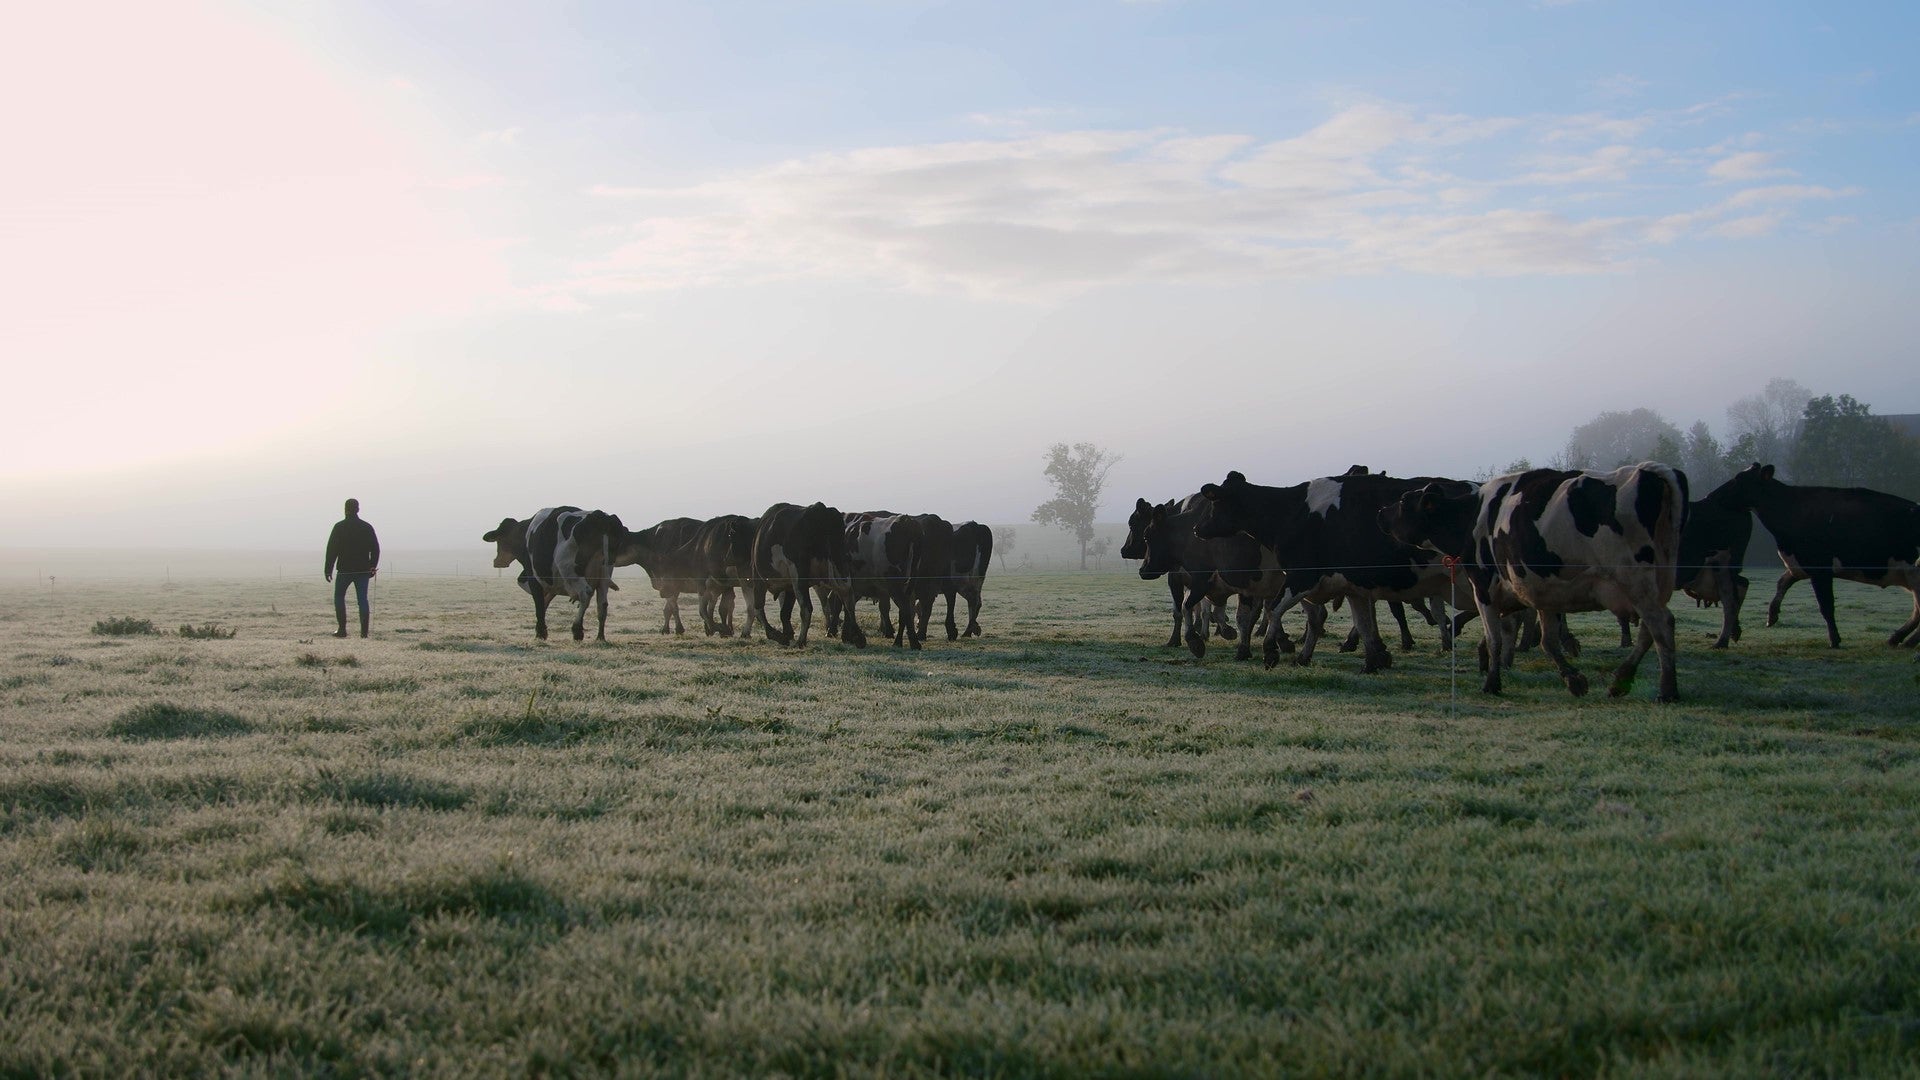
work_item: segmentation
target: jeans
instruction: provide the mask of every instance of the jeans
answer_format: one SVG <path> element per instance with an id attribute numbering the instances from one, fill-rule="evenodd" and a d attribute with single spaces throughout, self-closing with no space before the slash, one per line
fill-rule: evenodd
<path id="1" fill-rule="evenodd" d="M 334 585 L 334 603 L 336 615 L 339 625 L 344 627 L 346 623 L 346 613 L 345 598 L 349 582 L 355 587 L 359 614 L 364 625 L 369 615 L 368 588 L 370 581 L 373 576 L 372 572 L 346 573 L 335 574 Z"/>

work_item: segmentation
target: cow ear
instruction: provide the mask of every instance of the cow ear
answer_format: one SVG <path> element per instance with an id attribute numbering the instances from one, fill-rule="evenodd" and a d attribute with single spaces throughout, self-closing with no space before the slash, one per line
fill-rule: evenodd
<path id="1" fill-rule="evenodd" d="M 1226 479 L 1227 485 L 1235 485 L 1247 483 L 1246 478 L 1241 472 L 1236 470 L 1229 473 Z"/>
<path id="2" fill-rule="evenodd" d="M 1150 504 L 1143 498 L 1139 498 L 1136 503 L 1136 512 L 1146 512 L 1150 510 Z"/>
<path id="3" fill-rule="evenodd" d="M 1210 500 L 1218 499 L 1220 492 L 1220 488 L 1216 485 L 1210 483 L 1203 485 L 1201 492 L 1202 496 Z"/>
<path id="4" fill-rule="evenodd" d="M 496 529 L 488 532 L 481 538 L 483 542 L 497 542 L 500 535 L 500 530 Z"/>
<path id="5" fill-rule="evenodd" d="M 1775 469 L 1773 465 L 1769 464 L 1761 467 L 1760 475 L 1763 480 L 1770 480 L 1774 478 Z"/>

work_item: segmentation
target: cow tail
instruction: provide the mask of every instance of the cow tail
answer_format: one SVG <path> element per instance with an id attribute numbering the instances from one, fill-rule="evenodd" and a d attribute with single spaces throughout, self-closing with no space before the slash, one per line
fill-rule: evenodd
<path id="1" fill-rule="evenodd" d="M 990 529 L 983 529 L 980 533 L 977 560 L 971 576 L 977 578 L 983 577 L 990 566 L 993 546 L 993 537 Z"/>
<path id="2" fill-rule="evenodd" d="M 1660 466 L 1660 475 L 1665 493 L 1666 511 L 1657 524 L 1654 538 L 1665 579 L 1661 584 L 1664 592 L 1670 594 L 1675 585 L 1678 574 L 1677 561 L 1688 508 L 1688 484 L 1683 472 L 1671 466 Z"/>

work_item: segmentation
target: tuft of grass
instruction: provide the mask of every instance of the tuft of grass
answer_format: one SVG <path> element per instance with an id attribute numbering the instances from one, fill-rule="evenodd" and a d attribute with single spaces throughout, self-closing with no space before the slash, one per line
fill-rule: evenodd
<path id="1" fill-rule="evenodd" d="M 234 638 L 237 633 L 237 628 L 223 627 L 219 623 L 209 621 L 197 627 L 191 624 L 181 624 L 177 634 L 183 638 L 205 640 L 226 640 Z"/>
<path id="2" fill-rule="evenodd" d="M 113 737 L 134 740 L 150 740 L 230 737 L 252 733 L 254 726 L 234 713 L 218 708 L 181 706 L 165 702 L 152 702 L 125 710 L 108 725 L 107 733 Z"/>
<path id="3" fill-rule="evenodd" d="M 154 635 L 160 632 L 150 619 L 122 616 L 96 621 L 93 626 L 91 632 L 96 635 L 107 636 L 129 636 Z"/>
<path id="4" fill-rule="evenodd" d="M 328 657 L 312 652 L 306 652 L 295 659 L 296 666 L 324 669 L 329 666 L 346 667 L 357 667 L 359 662 L 353 654 L 347 654 L 336 657 Z"/>

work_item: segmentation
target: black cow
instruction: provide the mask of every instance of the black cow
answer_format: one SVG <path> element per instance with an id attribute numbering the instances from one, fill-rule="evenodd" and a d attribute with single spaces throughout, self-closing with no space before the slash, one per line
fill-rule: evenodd
<path id="1" fill-rule="evenodd" d="M 1208 616 L 1224 640 L 1236 636 L 1216 595 L 1225 596 L 1226 584 L 1209 581 L 1210 569 L 1200 576 L 1198 593 L 1190 593 L 1196 583 L 1195 574 L 1182 566 L 1176 565 L 1162 573 L 1149 574 L 1142 568 L 1141 577 L 1149 580 L 1164 576 L 1171 597 L 1173 626 L 1165 648 L 1178 648 L 1194 611 L 1202 601 L 1208 601 L 1210 610 Z M 1144 499 L 1137 499 L 1120 552 L 1122 559 L 1142 560 L 1146 558 L 1145 532 L 1151 521 L 1155 506 Z M 1204 498 L 1197 493 L 1180 500 L 1171 500 L 1158 506 L 1166 515 L 1175 515 L 1198 508 Z M 1163 544 L 1164 554 L 1178 558 L 1170 544 Z M 1190 594 L 1196 597 L 1190 606 L 1187 601 Z M 1184 526 L 1191 530 L 1190 518 Z M 1204 637 L 1199 649 L 1204 653 Z"/>
<path id="2" fill-rule="evenodd" d="M 1229 597 L 1240 597 L 1236 659 L 1249 659 L 1253 624 L 1260 609 L 1283 593 L 1285 576 L 1271 551 L 1243 532 L 1214 539 L 1201 539 L 1194 530 L 1207 510 L 1200 507 L 1176 511 L 1170 504 L 1147 506 L 1143 500 L 1136 505 L 1136 515 L 1145 517 L 1139 524 L 1140 577 L 1147 580 L 1180 572 L 1187 578 L 1186 597 L 1176 614 L 1176 634 L 1184 625 L 1186 643 L 1196 659 L 1205 657 L 1207 642 L 1205 620 L 1195 616 L 1201 602 L 1211 600 L 1216 612 L 1223 611 Z M 1314 611 L 1320 610 L 1319 624 L 1324 622 L 1323 610 L 1314 605 L 1309 614 L 1309 638 L 1318 637 Z"/>
<path id="3" fill-rule="evenodd" d="M 1781 578 L 1766 622 L 1771 626 L 1776 622 L 1780 598 L 1794 579 L 1809 579 L 1832 647 L 1840 647 L 1833 611 L 1833 583 L 1836 578 L 1882 587 L 1899 586 L 1914 594 L 1914 611 L 1888 638 L 1888 645 L 1920 643 L 1914 633 L 1920 624 L 1920 508 L 1905 498 L 1869 489 L 1788 485 L 1774 478 L 1774 466 L 1755 463 L 1725 484 L 1729 505 L 1753 511 L 1773 535 L 1787 572 Z"/>
<path id="4" fill-rule="evenodd" d="M 751 618 L 758 618 L 770 641 L 805 646 L 812 619 L 811 587 L 819 585 L 838 595 L 843 604 L 849 602 L 851 567 L 845 539 L 845 520 L 838 510 L 818 502 L 805 507 L 777 502 L 761 516 L 755 535 L 751 571 Z M 867 643 L 855 619 L 843 619 L 840 627 L 843 642 L 862 647 Z M 777 632 L 766 618 L 765 603 L 769 592 L 779 595 L 782 627 Z M 798 641 L 793 636 L 791 614 L 797 600 L 802 613 Z"/>
<path id="5" fill-rule="evenodd" d="M 980 636 L 982 632 L 977 618 L 983 599 L 983 583 L 991 562 L 993 537 L 990 527 L 974 521 L 968 521 L 954 528 L 949 561 L 949 574 L 940 591 L 946 598 L 946 627 L 949 642 L 962 636 L 955 619 L 956 596 L 964 597 L 968 602 L 969 616 L 964 636 Z"/>
<path id="6" fill-rule="evenodd" d="M 1573 695 L 1585 694 L 1589 681 L 1568 663 L 1559 637 L 1564 613 L 1603 609 L 1640 618 L 1638 642 L 1614 674 L 1610 695 L 1625 694 L 1647 649 L 1657 648 L 1660 662 L 1659 701 L 1677 701 L 1674 620 L 1666 605 L 1674 589 L 1679 548 L 1688 504 L 1685 474 L 1665 465 L 1650 462 L 1602 473 L 1539 469 L 1492 478 L 1475 491 L 1432 485 L 1407 493 L 1380 514 L 1381 522 L 1396 539 L 1448 553 L 1469 552 L 1464 565 L 1479 608 L 1489 656 L 1483 690 L 1499 693 L 1506 626 L 1500 616 L 1532 607 L 1539 613 L 1543 645 Z"/>
<path id="7" fill-rule="evenodd" d="M 916 551 L 912 567 L 912 595 L 920 640 L 926 640 L 935 599 L 946 592 L 952 573 L 955 528 L 950 522 L 936 514 L 913 515 L 921 530 L 921 542 Z M 884 619 L 886 612 L 884 605 L 881 611 Z"/>
<path id="8" fill-rule="evenodd" d="M 744 598 L 750 585 L 757 520 L 741 515 L 723 515 L 703 522 L 686 546 L 700 577 L 701 615 L 707 635 L 734 636 L 734 593 L 737 588 Z M 750 637 L 753 621 L 752 608 L 749 603 L 741 637 Z"/>
<path id="9" fill-rule="evenodd" d="M 1246 532 L 1272 551 L 1287 577 L 1262 651 L 1269 667 L 1278 661 L 1277 618 L 1298 601 L 1329 603 L 1344 596 L 1362 636 L 1365 672 L 1373 672 L 1392 665 L 1392 657 L 1381 640 L 1373 612 L 1374 600 L 1412 600 L 1449 595 L 1453 590 L 1439 554 L 1396 541 L 1381 530 L 1377 517 L 1382 506 L 1435 478 L 1403 479 L 1376 474 L 1325 477 L 1287 488 L 1256 486 L 1235 470 L 1223 483 L 1202 488 L 1207 504 L 1195 533 L 1205 539 Z M 1310 663 L 1312 652 L 1304 646 L 1295 663 Z"/>
<path id="10" fill-rule="evenodd" d="M 640 564 L 663 601 L 663 623 L 660 633 L 684 634 L 685 630 L 679 611 L 679 595 L 684 594 L 701 594 L 702 578 L 697 552 L 686 547 L 704 523 L 697 519 L 683 517 L 664 520 L 648 528 L 627 533 L 616 550 L 616 566 Z"/>

